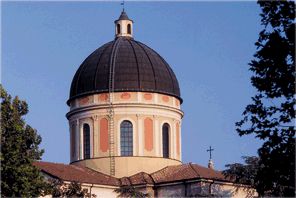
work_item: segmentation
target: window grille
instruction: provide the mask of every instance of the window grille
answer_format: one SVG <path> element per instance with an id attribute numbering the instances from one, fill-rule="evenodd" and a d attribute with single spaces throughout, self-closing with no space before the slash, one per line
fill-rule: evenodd
<path id="1" fill-rule="evenodd" d="M 165 158 L 169 158 L 169 126 L 166 122 L 163 126 L 163 157 Z"/>
<path id="2" fill-rule="evenodd" d="M 84 140 L 84 159 L 90 159 L 90 128 L 88 124 L 84 124 L 83 126 Z"/>
<path id="3" fill-rule="evenodd" d="M 129 121 L 123 121 L 120 126 L 121 136 L 121 156 L 133 156 L 133 127 L 131 122 Z"/>

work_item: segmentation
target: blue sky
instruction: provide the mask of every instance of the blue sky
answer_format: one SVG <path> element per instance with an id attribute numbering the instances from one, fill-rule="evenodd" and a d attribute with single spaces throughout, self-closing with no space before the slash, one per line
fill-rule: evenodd
<path id="1" fill-rule="evenodd" d="M 130 19 L 134 21 L 134 39 L 143 43 L 155 50 L 166 60 L 176 74 L 181 90 L 181 96 L 184 101 L 181 108 L 185 113 L 182 123 L 182 163 L 192 162 L 206 167 L 210 158 L 208 151 L 210 144 L 214 150 L 212 154 L 215 169 L 220 170 L 225 169 L 225 164 L 234 163 L 244 163 L 240 156 L 256 156 L 263 142 L 250 135 L 239 137 L 235 129 L 235 123 L 243 118 L 242 113 L 247 105 L 251 103 L 251 97 L 257 93 L 250 81 L 251 74 L 248 64 L 252 59 L 256 49 L 254 45 L 258 38 L 259 33 L 263 28 L 260 21 L 261 10 L 255 1 L 235 2 L 207 2 L 203 1 L 187 2 L 160 2 L 143 1 L 141 2 L 125 2 L 125 10 Z M 25 116 L 26 123 L 37 129 L 43 140 L 40 147 L 45 149 L 45 153 L 42 157 L 43 161 L 54 162 L 68 164 L 70 159 L 69 130 L 68 122 L 65 115 L 70 109 L 66 104 L 68 98 L 72 79 L 79 66 L 88 55 L 104 44 L 114 39 L 114 21 L 118 19 L 122 10 L 121 2 L 2 2 L 1 9 L 1 46 L 1 81 L 4 87 L 13 97 L 17 95 L 29 104 L 29 114 Z"/>

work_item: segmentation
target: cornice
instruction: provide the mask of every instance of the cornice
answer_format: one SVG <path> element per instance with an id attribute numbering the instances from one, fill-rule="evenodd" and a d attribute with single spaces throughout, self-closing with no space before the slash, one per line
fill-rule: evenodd
<path id="1" fill-rule="evenodd" d="M 181 115 L 181 118 L 185 117 L 184 116 L 184 112 L 181 110 L 180 109 L 164 105 L 156 104 L 152 104 L 134 103 L 125 103 L 123 104 L 113 104 L 112 107 L 113 109 L 120 108 L 143 108 L 158 109 L 172 111 Z M 107 104 L 100 105 L 96 104 L 92 104 L 94 105 L 91 105 L 83 107 L 79 107 L 69 111 L 66 115 L 66 116 L 69 121 L 69 117 L 74 114 L 88 111 L 100 109 L 101 110 L 105 109 L 109 109 L 111 107 Z"/>

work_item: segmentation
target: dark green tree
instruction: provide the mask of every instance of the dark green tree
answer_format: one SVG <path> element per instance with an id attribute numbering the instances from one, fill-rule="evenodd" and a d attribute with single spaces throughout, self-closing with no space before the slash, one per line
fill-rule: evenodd
<path id="1" fill-rule="evenodd" d="M 248 134 L 255 133 L 256 137 L 266 141 L 258 151 L 259 157 L 259 169 L 254 181 L 258 182 L 257 189 L 260 196 L 270 192 L 274 196 L 295 196 L 295 113 L 294 109 L 295 101 L 295 25 L 295 3 L 292 1 L 280 1 L 257 1 L 262 10 L 261 21 L 265 28 L 260 32 L 258 42 L 254 43 L 257 47 L 257 51 L 254 55 L 255 59 L 250 62 L 250 70 L 255 73 L 251 78 L 252 85 L 258 90 L 258 94 L 251 98 L 255 102 L 247 106 L 243 113 L 244 119 L 236 123 L 237 131 L 240 136 Z"/>
<path id="2" fill-rule="evenodd" d="M 139 190 L 132 186 L 126 185 L 124 185 L 119 188 L 114 190 L 114 192 L 118 193 L 120 194 L 116 197 L 128 197 L 132 198 L 139 197 L 145 198 L 143 197 L 151 197 L 149 193 L 143 193 L 139 191 Z"/>
<path id="3" fill-rule="evenodd" d="M 47 191 L 44 191 L 43 195 L 51 195 L 54 197 L 89 197 L 93 198 L 98 197 L 94 194 L 92 194 L 88 193 L 88 189 L 83 189 L 80 182 L 74 181 L 70 182 L 72 183 L 67 184 L 62 180 L 48 180 L 49 188 L 48 186 Z"/>
<path id="4" fill-rule="evenodd" d="M 241 188 L 245 188 L 242 190 L 245 190 L 249 196 L 247 197 L 251 197 L 253 196 L 253 192 L 251 188 L 256 189 L 257 189 L 258 185 L 258 181 L 255 181 L 256 179 L 257 174 L 259 170 L 259 163 L 260 159 L 259 158 L 254 156 L 250 157 L 246 156 L 241 157 L 245 160 L 245 164 L 238 163 L 225 165 L 225 167 L 226 167 L 230 168 L 222 171 L 222 174 L 227 178 L 236 183 L 249 185 L 248 186 L 250 187 L 239 187 Z M 236 191 L 240 190 L 237 187 Z"/>
<path id="5" fill-rule="evenodd" d="M 222 174 L 228 178 L 236 183 L 246 184 L 248 185 L 252 185 L 252 187 L 255 187 L 256 184 L 255 181 L 256 176 L 259 169 L 259 158 L 254 156 L 250 157 L 246 156 L 241 157 L 243 158 L 246 164 L 245 165 L 240 163 L 230 164 L 225 165 L 225 167 L 229 167 L 229 169 L 225 170 L 222 171 Z"/>
<path id="6" fill-rule="evenodd" d="M 67 185 L 65 185 L 63 180 L 50 180 L 46 181 L 44 176 L 41 175 L 39 168 L 33 165 L 33 161 L 40 160 L 44 150 L 39 151 L 39 146 L 42 140 L 41 136 L 37 135 L 37 131 L 28 125 L 25 126 L 25 120 L 21 117 L 28 113 L 28 106 L 26 102 L 19 100 L 17 95 L 11 103 L 11 97 L 3 88 L 0 84 L 1 94 L 1 171 L 1 196 L 6 197 L 36 197 L 40 196 L 51 195 L 54 197 L 96 197 L 95 195 L 91 195 L 86 189 L 82 189 L 81 184 L 74 181 Z"/>
<path id="7" fill-rule="evenodd" d="M 40 151 L 38 147 L 42 140 L 39 134 L 37 136 L 37 131 L 28 125 L 25 126 L 25 121 L 22 117 L 28 113 L 28 106 L 26 102 L 19 100 L 17 95 L 11 104 L 11 98 L 0 84 L 1 94 L 1 196 L 9 197 L 40 196 L 43 191 L 45 186 L 44 177 L 40 174 L 40 170 L 32 164 L 33 161 L 40 160 L 44 150 Z"/>

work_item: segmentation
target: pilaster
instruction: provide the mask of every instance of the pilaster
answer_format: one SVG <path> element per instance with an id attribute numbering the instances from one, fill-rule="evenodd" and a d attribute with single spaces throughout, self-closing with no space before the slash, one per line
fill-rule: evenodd
<path id="1" fill-rule="evenodd" d="M 154 124 L 155 122 L 154 127 L 155 134 L 154 132 L 155 136 L 155 147 L 156 157 L 160 157 L 159 146 L 160 145 L 159 142 L 159 125 L 158 120 L 159 116 L 157 115 L 153 115 L 154 119 Z"/>
<path id="2" fill-rule="evenodd" d="M 137 92 L 137 98 L 138 102 L 142 102 L 142 92 Z"/>
<path id="3" fill-rule="evenodd" d="M 155 102 L 157 105 L 158 101 L 158 95 L 160 94 L 155 94 L 157 93 L 153 94 L 154 96 Z"/>
<path id="4" fill-rule="evenodd" d="M 143 123 L 142 118 L 143 118 L 143 114 L 136 114 L 138 119 L 138 138 L 139 144 L 137 145 L 139 145 L 138 149 L 139 147 L 138 151 L 139 149 L 139 156 L 143 156 L 143 131 L 142 127 Z"/>
<path id="5" fill-rule="evenodd" d="M 75 137 L 76 135 L 76 140 L 78 140 L 74 143 L 76 143 L 76 147 L 77 151 L 76 149 L 75 159 L 80 160 L 81 158 L 80 152 L 81 150 L 81 145 L 80 132 L 79 119 L 77 119 L 76 122 L 76 127 L 75 125 L 76 130 L 76 134 Z"/>
<path id="6" fill-rule="evenodd" d="M 181 141 L 182 143 L 181 139 L 182 135 L 181 134 L 181 121 L 179 121 L 179 134 L 180 138 L 179 136 L 180 151 L 180 156 L 179 160 L 182 161 L 182 148 Z"/>
<path id="7" fill-rule="evenodd" d="M 173 107 L 176 107 L 176 98 L 174 97 L 172 97 L 173 103 Z"/>
<path id="8" fill-rule="evenodd" d="M 94 157 L 98 157 L 99 155 L 98 150 L 99 152 L 99 125 L 98 127 L 99 120 L 99 116 L 97 115 L 92 115 L 93 123 L 94 127 L 93 125 L 93 134 L 92 143 L 93 151 L 91 155 L 92 155 L 91 158 Z"/>
<path id="9" fill-rule="evenodd" d="M 176 155 L 177 151 L 176 153 L 177 146 L 176 141 L 177 143 L 176 133 L 177 129 L 176 131 L 177 121 L 177 120 L 173 118 L 172 121 L 173 119 L 173 127 L 172 131 L 173 141 L 172 141 L 174 146 L 173 147 L 173 151 L 172 155 L 173 153 L 173 158 L 176 159 L 177 153 Z"/>
<path id="10" fill-rule="evenodd" d="M 71 163 L 73 161 L 75 161 L 75 150 L 73 152 L 73 144 L 75 144 L 77 142 L 75 136 L 76 133 L 75 132 L 76 122 L 74 121 L 70 121 L 72 122 L 69 122 L 70 139 L 70 159 Z M 74 137 L 74 141 L 73 143 L 73 139 Z M 74 148 L 75 149 L 75 145 Z M 74 156 L 73 154 L 74 152 Z"/>

